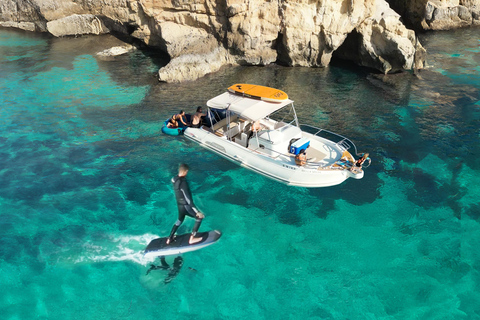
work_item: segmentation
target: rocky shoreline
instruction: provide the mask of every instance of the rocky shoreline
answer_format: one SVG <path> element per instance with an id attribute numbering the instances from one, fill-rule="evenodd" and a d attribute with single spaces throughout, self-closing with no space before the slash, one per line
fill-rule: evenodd
<path id="1" fill-rule="evenodd" d="M 333 57 L 351 60 L 359 65 L 375 69 L 384 74 L 407 70 L 422 69 L 426 54 L 414 31 L 406 27 L 402 21 L 416 30 L 441 30 L 480 24 L 480 0 L 440 0 L 436 1 L 416 0 L 336 0 L 309 2 L 276 0 L 268 2 L 256 0 L 247 1 L 195 0 L 188 1 L 142 0 L 4 0 L 0 5 L 0 26 L 16 28 L 36 32 L 47 32 L 56 37 L 111 33 L 131 43 L 138 42 L 166 53 L 171 57 L 169 64 L 159 70 L 159 80 L 169 82 L 193 81 L 228 64 L 253 65 L 266 65 L 274 63 L 290 66 L 326 67 Z"/>

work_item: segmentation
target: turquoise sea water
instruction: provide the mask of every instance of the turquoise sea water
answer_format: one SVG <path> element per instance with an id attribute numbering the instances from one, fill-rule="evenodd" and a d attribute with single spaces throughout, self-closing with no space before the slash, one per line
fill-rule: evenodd
<path id="1" fill-rule="evenodd" d="M 155 74 L 163 60 L 148 53 L 136 52 L 106 60 L 98 58 L 95 53 L 120 43 L 110 36 L 54 39 L 40 35 L 2 29 L 0 33 L 0 271 L 2 319 L 480 319 L 480 49 L 479 29 L 423 34 L 422 41 L 429 53 L 427 67 L 418 78 L 406 73 L 385 78 L 337 61 L 330 68 L 230 67 L 194 82 L 179 84 L 158 83 Z M 362 180 L 348 180 L 336 187 L 313 189 L 287 187 L 231 163 L 179 137 L 161 135 L 161 122 L 180 109 L 191 111 L 236 82 L 256 83 L 281 88 L 295 101 L 300 122 L 326 128 L 351 138 L 361 152 L 369 152 L 373 161 Z M 183 255 L 183 269 L 170 283 L 163 283 L 169 271 L 155 269 L 146 275 L 151 263 L 140 253 L 151 239 L 168 234 L 177 214 L 170 180 L 181 160 L 190 164 L 189 180 L 197 206 L 207 215 L 200 230 L 220 229 L 224 235 L 214 246 Z M 189 232 L 194 222 L 187 219 L 179 232 Z"/>

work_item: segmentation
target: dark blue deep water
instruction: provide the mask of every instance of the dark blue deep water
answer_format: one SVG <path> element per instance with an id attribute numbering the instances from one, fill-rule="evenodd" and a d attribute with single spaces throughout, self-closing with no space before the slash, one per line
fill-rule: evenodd
<path id="1" fill-rule="evenodd" d="M 36 34 L 0 29 L 0 307 L 2 319 L 430 319 L 480 319 L 480 28 L 424 34 L 421 39 L 428 52 L 427 68 L 416 77 L 407 72 L 386 77 L 337 61 L 327 68 L 229 67 L 194 82 L 179 84 L 158 83 L 155 75 L 163 60 L 151 53 L 138 51 L 109 59 L 99 58 L 95 53 L 120 43 L 111 36 L 54 39 Z M 190 112 L 234 83 L 254 83 L 283 89 L 295 101 L 300 122 L 332 130 L 353 139 L 360 152 L 369 152 L 373 161 L 362 180 L 348 180 L 336 187 L 312 189 L 289 187 L 270 180 L 231 163 L 181 138 L 161 135 L 161 123 L 180 108 Z M 178 212 L 169 180 L 182 160 L 192 167 L 188 177 L 198 207 L 207 215 L 200 230 L 221 229 L 224 237 L 213 246 L 183 256 L 183 269 L 170 283 L 164 283 L 168 270 L 154 270 L 146 274 L 151 262 L 144 258 L 141 251 L 151 239 L 168 234 Z M 194 222 L 187 219 L 179 232 L 189 232 Z"/>

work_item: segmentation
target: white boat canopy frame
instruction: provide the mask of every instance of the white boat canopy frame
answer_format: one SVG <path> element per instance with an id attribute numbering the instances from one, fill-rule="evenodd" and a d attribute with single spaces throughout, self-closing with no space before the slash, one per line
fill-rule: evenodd
<path id="1" fill-rule="evenodd" d="M 264 118 L 282 108 L 294 102 L 289 99 L 282 100 L 277 103 L 263 101 L 241 96 L 227 92 L 226 92 L 207 101 L 207 106 L 216 109 L 228 109 L 244 118 L 252 121 L 256 121 Z"/>

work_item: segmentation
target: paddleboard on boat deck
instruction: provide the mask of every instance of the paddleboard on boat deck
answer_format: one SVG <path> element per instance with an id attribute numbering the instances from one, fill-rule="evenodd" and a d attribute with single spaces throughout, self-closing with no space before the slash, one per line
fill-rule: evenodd
<path id="1" fill-rule="evenodd" d="M 169 237 L 158 238 L 151 241 L 147 246 L 144 252 L 144 257 L 155 257 L 160 256 L 175 255 L 187 252 L 198 250 L 210 245 L 218 241 L 222 234 L 219 230 L 213 230 L 208 232 L 201 232 L 196 234 L 196 238 L 203 238 L 200 241 L 192 244 L 189 243 L 191 233 L 186 234 L 178 235 L 167 245 L 166 242 Z"/>
<path id="2" fill-rule="evenodd" d="M 284 92 L 277 89 L 264 86 L 249 84 L 234 84 L 227 89 L 229 92 L 251 98 L 258 99 L 269 102 L 279 102 L 288 99 L 288 95 Z"/>

